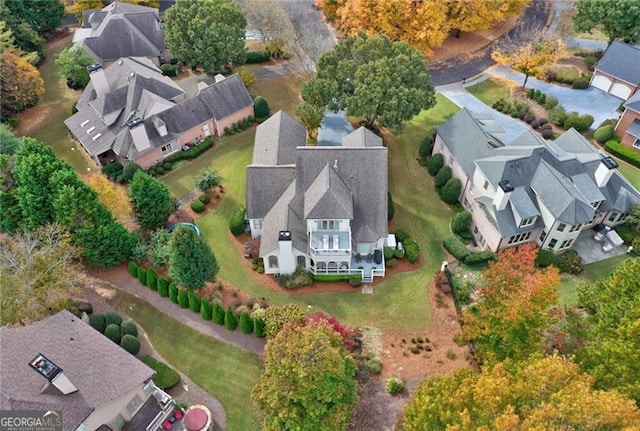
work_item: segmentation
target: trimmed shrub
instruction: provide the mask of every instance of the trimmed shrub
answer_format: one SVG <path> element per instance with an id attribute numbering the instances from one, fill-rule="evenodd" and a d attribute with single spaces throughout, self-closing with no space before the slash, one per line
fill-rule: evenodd
<path id="1" fill-rule="evenodd" d="M 171 301 L 172 302 L 177 304 L 178 302 L 178 290 L 177 286 L 173 283 L 170 283 L 168 289 L 169 297 Z"/>
<path id="2" fill-rule="evenodd" d="M 397 242 L 401 242 L 403 243 L 410 238 L 410 236 L 408 232 L 402 229 L 397 229 L 391 232 L 391 233 L 395 235 L 396 239 Z"/>
<path id="3" fill-rule="evenodd" d="M 96 330 L 101 333 L 104 333 L 106 326 L 105 316 L 103 314 L 99 313 L 93 313 L 89 318 L 89 325 Z"/>
<path id="4" fill-rule="evenodd" d="M 312 285 L 314 281 L 314 277 L 311 272 L 302 267 L 298 267 L 292 274 L 284 275 L 280 275 L 278 279 L 278 283 L 282 286 L 288 289 L 295 289 L 306 286 Z"/>
<path id="5" fill-rule="evenodd" d="M 558 262 L 558 258 L 553 252 L 549 250 L 539 249 L 538 253 L 535 260 L 535 265 L 538 267 L 543 268 L 547 267 L 551 265 L 556 265 L 557 267 Z"/>
<path id="6" fill-rule="evenodd" d="M 455 214 L 451 222 L 451 229 L 453 233 L 457 235 L 461 238 L 465 240 L 472 240 L 473 236 L 470 231 L 470 226 L 472 218 L 471 212 L 466 211 Z"/>
<path id="7" fill-rule="evenodd" d="M 438 172 L 444 165 L 444 158 L 442 154 L 438 153 L 435 153 L 429 161 L 427 167 L 428 172 L 431 176 L 435 176 Z"/>
<path id="8" fill-rule="evenodd" d="M 225 313 L 224 321 L 224 325 L 227 329 L 232 331 L 236 329 L 238 325 L 238 321 L 234 311 L 233 310 L 229 305 Z"/>
<path id="9" fill-rule="evenodd" d="M 210 300 L 205 298 L 201 300 L 201 304 L 200 313 L 203 320 L 212 320 L 213 306 L 213 305 L 210 301 Z"/>
<path id="10" fill-rule="evenodd" d="M 552 129 L 548 128 L 544 129 L 542 129 L 541 134 L 541 136 L 545 139 L 550 139 L 553 137 L 553 133 Z"/>
<path id="11" fill-rule="evenodd" d="M 558 255 L 558 269 L 562 272 L 576 275 L 582 272 L 582 268 L 583 262 L 581 257 L 573 250 L 568 250 L 563 252 Z"/>
<path id="12" fill-rule="evenodd" d="M 213 138 L 209 137 L 204 140 L 203 142 L 196 146 L 192 146 L 189 150 L 185 151 L 179 151 L 169 156 L 164 159 L 163 164 L 168 162 L 173 163 L 184 160 L 190 160 L 196 158 L 207 150 L 214 146 L 214 142 Z"/>
<path id="13" fill-rule="evenodd" d="M 217 324 L 222 325 L 224 325 L 225 321 L 225 313 L 224 309 L 220 304 L 216 302 L 213 306 L 212 320 Z"/>
<path id="14" fill-rule="evenodd" d="M 557 106 L 559 102 L 559 100 L 554 96 L 550 96 L 549 98 L 548 96 L 544 104 L 544 108 L 548 110 L 549 110 Z"/>
<path id="15" fill-rule="evenodd" d="M 198 199 L 191 200 L 190 207 L 194 212 L 199 213 L 204 211 L 206 207 L 204 203 Z"/>
<path id="16" fill-rule="evenodd" d="M 165 76 L 171 77 L 175 77 L 177 73 L 176 67 L 175 66 L 171 64 L 165 63 L 160 66 L 160 68 Z"/>
<path id="17" fill-rule="evenodd" d="M 120 346 L 125 350 L 131 354 L 136 355 L 139 353 L 141 345 L 139 339 L 134 336 L 129 334 L 125 334 L 122 338 L 120 342 Z"/>
<path id="18" fill-rule="evenodd" d="M 199 313 L 201 309 L 201 299 L 192 291 L 188 291 L 187 295 L 188 297 L 188 304 L 190 309 L 194 312 Z"/>
<path id="19" fill-rule="evenodd" d="M 391 268 L 395 267 L 397 264 L 397 260 L 395 258 L 391 258 L 385 262 L 386 266 L 386 267 Z"/>
<path id="20" fill-rule="evenodd" d="M 594 118 L 590 115 L 581 115 L 574 111 L 568 114 L 564 122 L 564 128 L 567 129 L 573 128 L 579 132 L 583 132 L 589 129 L 589 127 L 593 124 Z"/>
<path id="21" fill-rule="evenodd" d="M 360 279 L 360 274 L 313 274 L 313 279 L 318 282 L 324 282 L 329 283 L 345 281 L 349 281 L 355 279 Z"/>
<path id="22" fill-rule="evenodd" d="M 163 390 L 167 390 L 177 385 L 180 380 L 180 376 L 178 372 L 161 362 L 152 357 L 147 355 L 142 360 L 146 365 L 153 369 L 155 373 L 152 379 L 156 386 Z"/>
<path id="23" fill-rule="evenodd" d="M 262 51 L 249 51 L 246 53 L 246 57 L 245 64 L 251 64 L 260 63 L 269 61 L 271 57 L 269 52 L 266 50 Z"/>
<path id="24" fill-rule="evenodd" d="M 635 166 L 640 168 L 640 152 L 630 147 L 621 144 L 619 138 L 614 138 L 606 142 L 605 147 L 606 151 Z"/>
<path id="25" fill-rule="evenodd" d="M 381 373 L 383 364 L 379 357 L 374 356 L 369 358 L 364 362 L 364 364 L 369 372 L 373 374 L 378 375 Z"/>
<path id="26" fill-rule="evenodd" d="M 589 84 L 589 80 L 586 79 L 581 77 L 574 80 L 572 84 L 572 88 L 575 89 L 584 89 L 588 88 Z"/>
<path id="27" fill-rule="evenodd" d="M 446 236 L 443 240 L 443 245 L 446 250 L 458 260 L 463 261 L 470 253 L 465 244 L 457 235 L 451 234 Z"/>
<path id="28" fill-rule="evenodd" d="M 446 203 L 450 204 L 454 204 L 458 202 L 458 198 L 462 190 L 462 185 L 459 179 L 455 178 L 451 178 L 440 190 L 440 196 L 442 200 Z"/>
<path id="29" fill-rule="evenodd" d="M 387 213 L 388 220 L 391 220 L 393 218 L 394 214 L 394 207 L 392 197 L 390 192 L 388 192 L 388 215 Z"/>
<path id="30" fill-rule="evenodd" d="M 244 231 L 245 217 L 245 208 L 237 208 L 233 213 L 229 221 L 229 226 L 231 233 L 235 236 L 241 235 Z"/>
<path id="31" fill-rule="evenodd" d="M 610 140 L 614 135 L 614 125 L 607 125 L 599 128 L 595 131 L 593 136 L 595 140 L 601 144 L 603 144 Z"/>
<path id="32" fill-rule="evenodd" d="M 408 239 L 403 242 L 407 260 L 412 264 L 417 262 L 419 258 L 420 249 L 418 243 L 411 239 Z"/>
<path id="33" fill-rule="evenodd" d="M 470 254 L 464 258 L 464 264 L 470 265 L 482 263 L 486 262 L 490 260 L 496 260 L 497 256 L 494 252 L 487 250 L 486 251 L 474 252 Z"/>
<path id="34" fill-rule="evenodd" d="M 564 127 L 564 123 L 567 117 L 566 110 L 560 104 L 552 109 L 548 112 L 549 120 L 554 124 L 561 127 Z"/>
<path id="35" fill-rule="evenodd" d="M 189 298 L 188 293 L 186 290 L 182 289 L 178 289 L 178 305 L 182 308 L 187 309 L 185 308 L 189 308 Z"/>
<path id="36" fill-rule="evenodd" d="M 257 318 L 253 318 L 254 328 L 254 332 L 253 330 L 254 335 L 258 338 L 263 338 L 266 336 L 265 331 L 265 323 L 263 319 L 259 317 L 255 317 Z"/>
<path id="37" fill-rule="evenodd" d="M 536 119 L 535 116 L 531 115 L 527 115 L 522 119 L 528 124 L 530 124 Z"/>
<path id="38" fill-rule="evenodd" d="M 162 277 L 158 277 L 157 284 L 157 290 L 160 296 L 163 297 L 168 297 L 169 293 L 168 292 L 168 281 Z"/>
<path id="39" fill-rule="evenodd" d="M 147 276 L 146 283 L 148 287 L 152 290 L 157 291 L 157 285 L 158 277 L 154 269 L 150 268 L 147 272 Z"/>
<path id="40" fill-rule="evenodd" d="M 448 180 L 452 178 L 452 171 L 450 167 L 448 166 L 443 166 L 437 173 L 435 177 L 435 185 L 438 189 L 442 187 L 446 184 Z"/>
<path id="41" fill-rule="evenodd" d="M 389 394 L 394 395 L 400 393 L 404 391 L 404 383 L 402 379 L 397 377 L 391 377 L 386 380 L 385 385 L 386 390 Z"/>
<path id="42" fill-rule="evenodd" d="M 197 199 L 205 205 L 209 204 L 211 202 L 211 198 L 206 194 L 201 194 Z"/>
<path id="43" fill-rule="evenodd" d="M 433 146 L 433 139 L 430 137 L 426 137 L 421 141 L 419 149 L 419 154 L 420 158 L 424 158 L 428 157 L 431 153 Z"/>
<path id="44" fill-rule="evenodd" d="M 394 258 L 394 255 L 395 249 L 388 247 L 385 246 L 383 249 L 383 253 L 385 261 Z"/>
<path id="45" fill-rule="evenodd" d="M 130 182 L 137 171 L 142 170 L 142 168 L 137 164 L 133 162 L 127 162 L 124 166 L 122 174 L 126 182 Z"/>
<path id="46" fill-rule="evenodd" d="M 254 115 L 256 119 L 262 119 L 268 117 L 270 113 L 270 109 L 268 103 L 265 98 L 261 96 L 257 96 L 254 100 Z"/>
<path id="47" fill-rule="evenodd" d="M 394 258 L 397 259 L 403 259 L 405 256 L 405 250 L 403 249 L 396 249 L 394 252 Z"/>
<path id="48" fill-rule="evenodd" d="M 120 326 L 116 324 L 112 323 L 112 324 L 107 325 L 105 330 L 104 335 L 112 341 L 117 344 L 120 344 L 121 338 L 121 333 Z"/>
<path id="49" fill-rule="evenodd" d="M 147 284 L 147 270 L 144 268 L 140 267 L 138 270 L 138 281 L 144 286 L 148 285 Z"/>
<path id="50" fill-rule="evenodd" d="M 127 335 L 127 334 L 136 337 L 138 336 L 138 330 L 136 324 L 131 320 L 126 320 L 121 323 L 120 327 L 122 336 Z"/>
<path id="51" fill-rule="evenodd" d="M 131 276 L 136 277 L 137 279 L 138 269 L 138 265 L 134 262 L 130 261 L 128 264 L 128 270 Z"/>
<path id="52" fill-rule="evenodd" d="M 123 320 L 121 316 L 116 312 L 112 311 L 108 311 L 110 312 L 105 313 L 105 322 L 107 326 L 111 324 L 114 324 L 120 326 Z"/>
<path id="53" fill-rule="evenodd" d="M 243 311 L 240 315 L 240 327 L 241 331 L 245 334 L 249 334 L 253 333 L 254 329 L 254 324 L 252 319 L 248 313 L 244 312 Z"/>
<path id="54" fill-rule="evenodd" d="M 93 314 L 93 307 L 91 303 L 83 301 L 75 301 L 75 306 L 81 316 L 83 312 L 90 316 Z"/>

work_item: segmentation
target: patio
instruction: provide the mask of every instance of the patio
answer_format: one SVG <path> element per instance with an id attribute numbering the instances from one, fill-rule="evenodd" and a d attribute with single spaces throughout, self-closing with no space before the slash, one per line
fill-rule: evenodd
<path id="1" fill-rule="evenodd" d="M 623 245 L 616 247 L 612 245 L 608 239 L 603 239 L 599 242 L 594 239 L 596 232 L 592 228 L 581 232 L 575 242 L 573 247 L 583 259 L 583 263 L 587 264 L 607 259 L 627 253 L 628 246 L 623 244 Z M 603 245 L 607 243 L 611 245 L 611 251 L 603 251 Z"/>

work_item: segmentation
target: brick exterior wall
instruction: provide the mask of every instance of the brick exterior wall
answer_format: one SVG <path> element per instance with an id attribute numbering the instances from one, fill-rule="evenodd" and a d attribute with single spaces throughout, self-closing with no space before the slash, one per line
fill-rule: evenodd
<path id="1" fill-rule="evenodd" d="M 162 147 L 157 147 L 150 150 L 134 160 L 134 161 L 144 169 L 146 169 L 154 165 L 158 161 L 162 161 L 164 157 L 162 153 Z"/>
<path id="2" fill-rule="evenodd" d="M 224 135 L 224 131 L 225 127 L 231 127 L 233 124 L 250 116 L 254 117 L 253 103 L 238 111 L 233 114 L 216 121 L 215 124 L 218 131 L 218 135 Z"/>
<path id="3" fill-rule="evenodd" d="M 636 138 L 626 133 L 626 131 L 633 122 L 636 119 L 640 120 L 640 113 L 638 113 L 629 109 L 625 109 L 624 113 L 618 122 L 615 129 L 615 135 L 621 138 L 621 143 L 631 147 Z"/>

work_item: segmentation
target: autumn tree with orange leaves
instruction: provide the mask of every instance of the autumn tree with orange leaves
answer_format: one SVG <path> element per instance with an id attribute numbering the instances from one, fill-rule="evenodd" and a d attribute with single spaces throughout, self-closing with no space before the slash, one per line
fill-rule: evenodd
<path id="1" fill-rule="evenodd" d="M 451 30 L 457 30 L 457 37 L 461 31 L 469 32 L 488 29 L 499 22 L 519 14 L 529 4 L 531 0 L 423 0 L 419 1 L 411 0 L 316 0 L 315 5 L 322 10 L 326 20 L 334 25 L 339 30 L 348 35 L 352 35 L 362 31 L 369 34 L 385 34 L 393 40 L 404 42 L 428 55 L 436 48 L 441 46 Z"/>
<path id="2" fill-rule="evenodd" d="M 479 286 L 480 300 L 463 312 L 463 334 L 466 339 L 472 341 L 477 348 L 476 357 L 481 362 L 507 359 L 522 359 L 542 349 L 540 338 L 541 333 L 553 321 L 549 313 L 550 309 L 557 301 L 557 291 L 560 281 L 558 270 L 552 266 L 542 269 L 536 268 L 534 264 L 537 253 L 536 244 L 526 244 L 516 248 L 510 248 L 500 252 L 497 262 L 490 263 L 489 267 L 482 273 L 483 283 Z"/>

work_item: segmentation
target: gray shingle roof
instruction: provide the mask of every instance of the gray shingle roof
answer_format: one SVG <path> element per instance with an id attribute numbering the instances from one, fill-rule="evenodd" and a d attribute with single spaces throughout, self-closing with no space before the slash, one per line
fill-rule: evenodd
<path id="1" fill-rule="evenodd" d="M 259 252 L 261 256 L 273 250 L 278 247 L 279 232 L 289 230 L 288 224 L 289 216 L 289 205 L 295 194 L 296 184 L 293 180 L 264 217 L 262 234 L 260 244 L 260 250 Z"/>
<path id="2" fill-rule="evenodd" d="M 640 46 L 627 44 L 619 41 L 614 41 L 607 49 L 595 68 L 596 71 L 601 71 L 617 78 L 625 81 L 635 86 L 640 84 Z"/>
<path id="3" fill-rule="evenodd" d="M 279 111 L 257 127 L 254 144 L 253 159 L 253 164 L 266 165 L 283 165 L 294 164 L 296 159 L 296 147 L 306 145 L 306 128 L 283 111 Z"/>
<path id="4" fill-rule="evenodd" d="M 516 187 L 512 193 L 510 197 L 509 202 L 511 206 L 513 211 L 519 215 L 521 219 L 537 216 L 541 215 L 538 209 L 527 191 L 526 187 Z"/>
<path id="5" fill-rule="evenodd" d="M 65 430 L 73 430 L 96 408 L 139 386 L 152 377 L 154 371 L 123 349 L 67 311 L 62 312 L 27 326 L 11 328 L 6 327 L 0 328 L 0 382 L 0 409 L 31 409 L 62 410 Z M 65 396 L 53 387 L 41 391 L 47 381 L 27 365 L 40 352 L 59 366 L 78 391 Z"/>
<path id="6" fill-rule="evenodd" d="M 627 129 L 626 132 L 627 133 L 637 138 L 640 138 L 640 120 L 636 118 Z"/>
<path id="7" fill-rule="evenodd" d="M 252 165 L 247 168 L 247 181 L 246 214 L 247 218 L 252 219 L 257 219 L 264 218 L 265 216 L 289 185 L 295 178 L 295 165 L 277 166 L 264 166 Z"/>
<path id="8" fill-rule="evenodd" d="M 334 169 L 327 164 L 304 193 L 304 219 L 353 219 L 353 199 L 349 189 L 338 175 Z"/>
<path id="9" fill-rule="evenodd" d="M 378 136 L 368 129 L 364 127 L 360 127 L 349 134 L 343 138 L 342 143 L 343 147 L 377 147 L 383 145 L 382 139 Z"/>
<path id="10" fill-rule="evenodd" d="M 213 83 L 198 93 L 196 97 L 200 98 L 207 107 L 213 118 L 220 120 L 228 116 L 253 104 L 253 100 L 250 95 L 238 74 L 233 74 L 218 82 Z"/>
<path id="11" fill-rule="evenodd" d="M 624 105 L 624 107 L 633 111 L 640 113 L 640 91 L 637 91 L 634 95 L 629 98 L 627 102 Z"/>

